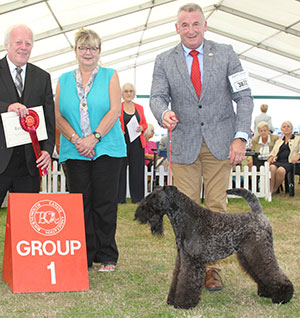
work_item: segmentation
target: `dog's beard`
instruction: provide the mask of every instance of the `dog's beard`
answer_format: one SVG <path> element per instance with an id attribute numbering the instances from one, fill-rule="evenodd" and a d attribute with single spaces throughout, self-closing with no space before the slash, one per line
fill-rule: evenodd
<path id="1" fill-rule="evenodd" d="M 136 211 L 135 214 L 135 216 L 134 220 L 138 220 L 141 224 L 145 224 L 149 221 L 149 217 L 148 213 L 146 214 L 143 212 L 145 208 L 140 205 L 139 206 Z"/>
<path id="2" fill-rule="evenodd" d="M 158 235 L 161 236 L 163 235 L 163 221 L 162 217 L 158 215 L 154 215 L 149 221 L 151 229 L 152 234 Z"/>

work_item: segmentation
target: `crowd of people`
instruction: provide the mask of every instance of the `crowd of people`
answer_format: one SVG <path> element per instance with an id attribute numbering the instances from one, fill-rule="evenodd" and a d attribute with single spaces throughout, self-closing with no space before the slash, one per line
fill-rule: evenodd
<path id="1" fill-rule="evenodd" d="M 271 176 L 270 183 L 270 191 L 273 195 L 279 192 L 279 188 L 284 182 L 288 173 L 294 169 L 295 164 L 297 173 L 299 169 L 298 169 L 300 157 L 300 136 L 293 132 L 293 124 L 289 121 L 284 121 L 281 125 L 281 136 L 272 133 L 270 129 L 270 115 L 269 117 L 269 122 L 261 121 L 257 123 L 258 136 L 255 136 L 250 139 L 250 150 L 253 154 L 247 158 L 249 168 L 251 169 L 254 164 L 258 169 L 267 162 L 269 163 Z M 264 104 L 263 107 L 268 106 Z M 299 182 L 300 184 L 300 177 Z"/>
<path id="2" fill-rule="evenodd" d="M 50 75 L 46 72 L 28 62 L 33 45 L 33 33 L 26 25 L 19 25 L 8 29 L 5 40 L 7 55 L 0 62 L 0 112 L 16 112 L 19 117 L 27 117 L 29 107 L 42 105 L 45 116 L 48 139 L 40 143 L 42 154 L 36 161 L 31 145 L 23 145 L 10 148 L 6 147 L 2 122 L 0 129 L 0 197 L 1 203 L 7 192 L 39 192 L 40 180 L 38 168 L 49 169 L 55 142 L 55 122 L 60 135 L 59 162 L 64 164 L 70 193 L 83 193 L 88 268 L 100 262 L 99 271 L 110 272 L 115 270 L 119 255 L 117 244 L 115 239 L 118 203 L 126 203 L 127 167 L 129 172 L 129 183 L 131 203 L 139 203 L 144 196 L 144 177 L 145 165 L 153 164 L 157 144 L 153 140 L 154 126 L 147 122 L 142 105 L 135 103 L 136 90 L 134 84 L 126 83 L 121 88 L 116 70 L 100 66 L 101 40 L 97 33 L 89 29 L 80 29 L 75 35 L 74 53 L 78 64 L 77 68 L 60 76 L 57 84 L 54 106 Z M 172 169 L 175 187 L 199 204 L 203 177 L 205 189 L 206 206 L 213 211 L 226 212 L 226 192 L 231 167 L 241 163 L 245 158 L 247 142 L 252 119 L 253 101 L 247 78 L 237 55 L 230 45 L 220 44 L 206 39 L 207 22 L 200 6 L 196 4 L 190 4 L 180 7 L 175 27 L 182 41 L 175 47 L 158 55 L 155 62 L 150 99 L 150 107 L 158 123 L 172 133 Z M 249 158 L 249 167 L 263 164 L 267 159 L 270 164 L 272 192 L 276 192 L 285 175 L 300 158 L 300 136 L 293 136 L 293 125 L 287 120 L 282 125 L 283 138 L 274 135 L 270 116 L 266 115 L 267 105 L 261 105 L 262 114 L 255 121 L 256 136 L 252 138 L 251 149 L 259 154 L 256 160 Z M 207 267 L 205 288 L 212 291 L 222 289 L 222 280 L 214 263 Z M 237 73 L 243 84 L 239 90 L 232 83 Z M 162 147 L 168 149 L 168 135 L 162 139 Z M 236 102 L 236 113 L 232 103 Z"/>

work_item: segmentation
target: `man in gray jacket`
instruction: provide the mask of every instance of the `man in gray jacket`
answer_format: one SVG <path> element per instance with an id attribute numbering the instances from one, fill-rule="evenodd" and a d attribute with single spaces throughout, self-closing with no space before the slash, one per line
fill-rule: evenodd
<path id="1" fill-rule="evenodd" d="M 240 61 L 231 46 L 214 42 L 204 39 L 204 34 L 207 29 L 207 24 L 201 7 L 196 4 L 187 4 L 179 9 L 177 18 L 176 29 L 182 41 L 175 47 L 157 56 L 154 69 L 150 101 L 150 107 L 159 124 L 166 128 L 172 129 L 172 159 L 171 166 L 174 178 L 174 186 L 199 204 L 202 181 L 202 176 L 204 181 L 206 206 L 213 211 L 226 212 L 226 190 L 228 186 L 231 166 L 241 163 L 245 156 L 247 138 L 250 131 L 253 101 L 247 79 L 247 74 L 243 71 Z M 223 287 L 219 284 L 208 289 L 215 290 Z M 236 104 L 236 112 L 234 111 L 233 100 Z"/>

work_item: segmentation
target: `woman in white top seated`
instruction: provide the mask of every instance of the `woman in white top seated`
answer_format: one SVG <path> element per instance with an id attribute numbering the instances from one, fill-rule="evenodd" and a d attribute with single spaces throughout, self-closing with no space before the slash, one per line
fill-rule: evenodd
<path id="1" fill-rule="evenodd" d="M 279 137 L 276 135 L 270 134 L 269 127 L 268 123 L 263 121 L 258 123 L 257 128 L 259 135 L 257 136 L 252 138 L 251 143 L 251 151 L 259 154 L 254 159 L 251 157 L 248 158 L 248 166 L 251 167 L 254 165 L 258 168 L 263 165 L 268 160 L 270 153 Z"/>

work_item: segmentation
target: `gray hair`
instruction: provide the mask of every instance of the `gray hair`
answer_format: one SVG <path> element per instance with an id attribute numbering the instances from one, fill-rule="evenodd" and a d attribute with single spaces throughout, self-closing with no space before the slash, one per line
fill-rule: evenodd
<path id="1" fill-rule="evenodd" d="M 4 42 L 4 46 L 5 46 L 9 45 L 11 33 L 13 30 L 19 27 L 22 27 L 28 29 L 32 36 L 32 45 L 34 41 L 34 35 L 32 31 L 27 25 L 21 24 L 15 24 L 17 25 L 13 25 L 8 28 L 5 33 Z"/>
<path id="2" fill-rule="evenodd" d="M 187 4 L 186 4 L 180 7 L 177 14 L 177 20 L 178 22 L 178 18 L 179 14 L 183 11 L 188 12 L 200 11 L 202 14 L 204 18 L 203 20 L 205 21 L 205 17 L 202 9 L 198 4 L 194 3 L 189 3 Z"/>
<path id="3" fill-rule="evenodd" d="M 285 123 L 289 125 L 292 129 L 293 131 L 293 126 L 291 122 L 289 120 L 285 120 L 281 125 L 281 128 Z"/>
<path id="4" fill-rule="evenodd" d="M 258 132 L 261 128 L 266 127 L 267 127 L 268 131 L 269 129 L 269 124 L 267 122 L 263 121 L 262 121 L 258 123 L 257 126 L 257 128 Z"/>
<path id="5" fill-rule="evenodd" d="M 125 89 L 129 87 L 132 88 L 133 92 L 134 90 L 134 95 L 136 95 L 136 89 L 134 84 L 128 82 L 122 85 L 122 90 L 121 88 L 122 94 L 124 94 L 122 93 L 126 90 Z"/>
<path id="6" fill-rule="evenodd" d="M 153 131 L 154 134 L 154 126 L 150 123 L 148 123 L 148 126 L 144 133 L 145 138 L 148 138 Z"/>

